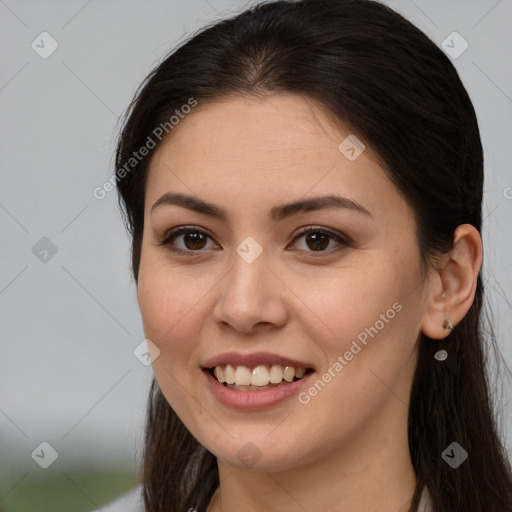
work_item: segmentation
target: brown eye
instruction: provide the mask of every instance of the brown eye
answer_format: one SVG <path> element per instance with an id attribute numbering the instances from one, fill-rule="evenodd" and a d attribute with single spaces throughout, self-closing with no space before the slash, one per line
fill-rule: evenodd
<path id="1" fill-rule="evenodd" d="M 203 249 L 206 241 L 206 236 L 201 233 L 191 232 L 182 235 L 184 244 L 188 249 L 193 250 Z"/>
<path id="2" fill-rule="evenodd" d="M 167 247 L 170 250 L 176 252 L 200 252 L 205 249 L 209 235 L 197 229 L 184 227 L 181 227 L 171 231 L 163 241 L 159 245 Z M 176 243 L 181 237 L 181 243 Z"/>
<path id="3" fill-rule="evenodd" d="M 302 248 L 296 249 L 305 252 L 310 252 L 331 253 L 345 248 L 351 245 L 349 240 L 336 233 L 317 228 L 308 227 L 299 232 L 299 234 L 295 239 L 295 241 L 304 238 L 305 249 Z M 329 248 L 329 244 L 333 241 L 337 242 L 337 246 Z"/>
<path id="4" fill-rule="evenodd" d="M 296 250 L 306 253 L 323 253 L 330 254 L 351 246 L 350 239 L 333 232 L 322 229 L 309 227 L 304 229 L 296 236 L 295 242 L 303 237 L 305 248 L 297 248 Z M 200 253 L 207 249 L 208 239 L 212 238 L 206 233 L 196 228 L 188 227 L 180 227 L 171 231 L 159 245 L 164 246 L 169 250 L 173 252 L 193 255 L 195 253 Z M 329 247 L 334 241 L 334 247 Z"/>
<path id="5" fill-rule="evenodd" d="M 316 232 L 317 233 L 310 233 L 306 234 L 305 240 L 308 245 L 312 250 L 316 251 L 321 250 L 325 250 L 329 244 L 330 236 L 324 233 L 320 233 Z"/>

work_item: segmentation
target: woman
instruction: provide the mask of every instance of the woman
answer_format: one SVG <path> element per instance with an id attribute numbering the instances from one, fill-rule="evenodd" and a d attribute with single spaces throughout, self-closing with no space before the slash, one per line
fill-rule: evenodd
<path id="1" fill-rule="evenodd" d="M 116 151 L 116 180 L 132 241 L 132 262 L 139 303 L 155 375 L 149 399 L 141 496 L 146 511 L 186 510 L 231 512 L 235 510 L 380 511 L 512 511 L 512 473 L 497 431 L 485 370 L 481 314 L 483 296 L 481 222 L 483 155 L 474 108 L 449 58 L 417 28 L 386 6 L 369 0 L 273 1 L 207 27 L 169 55 L 145 80 L 129 110 Z"/>

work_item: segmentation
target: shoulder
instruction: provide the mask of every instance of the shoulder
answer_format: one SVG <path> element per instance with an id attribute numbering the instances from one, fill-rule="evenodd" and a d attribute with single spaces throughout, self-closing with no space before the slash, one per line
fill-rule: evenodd
<path id="1" fill-rule="evenodd" d="M 140 485 L 124 495 L 92 512 L 144 512 L 144 507 L 142 497 L 142 485 Z"/>

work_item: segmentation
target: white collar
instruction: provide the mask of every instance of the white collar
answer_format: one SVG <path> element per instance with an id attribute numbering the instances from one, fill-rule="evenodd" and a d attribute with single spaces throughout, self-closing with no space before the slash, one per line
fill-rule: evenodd
<path id="1" fill-rule="evenodd" d="M 433 510 L 430 495 L 426 486 L 423 489 L 419 505 L 417 511 L 420 512 L 433 512 Z"/>

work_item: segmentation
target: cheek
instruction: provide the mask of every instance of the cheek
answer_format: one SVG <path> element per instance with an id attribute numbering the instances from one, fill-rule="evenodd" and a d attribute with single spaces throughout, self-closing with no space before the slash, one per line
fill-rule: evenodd
<path id="1" fill-rule="evenodd" d="M 343 274 L 343 279 L 325 280 L 322 293 L 311 294 L 314 311 L 320 312 L 319 316 L 327 329 L 309 335 L 325 355 L 325 366 L 322 370 L 320 378 L 325 374 L 325 380 L 336 381 L 338 385 L 329 386 L 335 395 L 341 394 L 336 399 L 351 400 L 343 395 L 350 387 L 352 399 L 358 397 L 354 404 L 364 402 L 374 396 L 374 385 L 380 386 L 378 376 L 390 383 L 396 380 L 407 365 L 415 344 L 419 318 L 420 287 L 416 285 L 421 276 L 412 268 L 408 269 L 398 263 L 388 261 L 351 269 Z"/>
<path id="2" fill-rule="evenodd" d="M 197 348 L 194 343 L 194 329 L 197 329 L 198 319 L 192 306 L 198 302 L 197 291 L 187 292 L 191 287 L 181 285 L 179 274 L 171 272 L 162 265 L 148 265 L 147 261 L 140 266 L 137 296 L 143 323 L 145 337 L 157 346 L 158 356 L 152 360 L 152 368 L 156 379 L 163 394 L 167 401 L 185 423 L 192 428 L 200 421 L 204 421 L 204 412 L 185 390 L 190 388 L 191 378 L 200 378 L 195 355 Z"/>
<path id="3" fill-rule="evenodd" d="M 159 264 L 152 265 L 146 261 L 141 261 L 137 291 L 137 299 L 141 313 L 145 336 L 157 346 L 171 366 L 174 361 L 179 361 L 190 355 L 194 347 L 192 343 L 184 343 L 191 338 L 187 333 L 197 321 L 194 311 L 194 305 L 199 300 L 197 287 L 186 286 L 178 272 L 171 272 L 165 265 Z"/>
<path id="4" fill-rule="evenodd" d="M 343 437 L 362 428 L 376 414 L 390 403 L 392 409 L 399 414 L 408 399 L 402 378 L 410 363 L 415 344 L 415 325 L 408 315 L 408 305 L 401 294 L 399 287 L 380 281 L 378 286 L 374 284 L 368 290 L 362 285 L 352 292 L 346 291 L 338 292 L 336 306 L 325 309 L 329 325 L 335 334 L 317 341 L 326 356 L 325 366 L 319 370 L 317 377 L 298 398 L 303 406 L 300 410 L 304 422 L 314 421 L 315 426 L 326 439 L 332 439 L 334 431 Z"/>
<path id="5" fill-rule="evenodd" d="M 361 334 L 360 338 L 364 339 L 365 330 L 373 326 L 377 321 L 379 330 L 383 330 L 385 321 L 389 319 L 393 320 L 396 315 L 396 306 L 394 310 L 392 305 L 396 302 L 401 303 L 404 295 L 397 273 L 392 267 L 378 269 L 374 266 L 344 269 L 342 276 L 335 279 L 326 278 L 322 285 L 322 281 L 316 281 L 315 287 L 310 289 L 309 294 L 303 293 L 304 302 L 311 304 L 311 309 L 319 313 L 318 316 L 322 321 L 326 328 L 328 348 L 330 352 L 348 349 L 350 342 Z"/>

